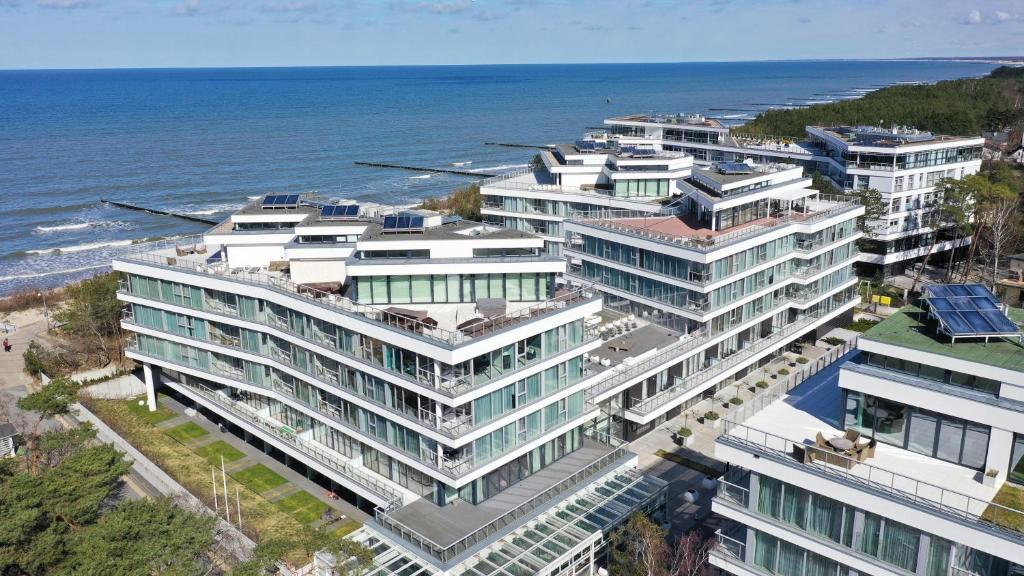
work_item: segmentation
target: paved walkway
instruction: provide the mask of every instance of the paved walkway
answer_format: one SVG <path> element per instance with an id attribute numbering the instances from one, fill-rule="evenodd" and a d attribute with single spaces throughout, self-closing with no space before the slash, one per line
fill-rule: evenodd
<path id="1" fill-rule="evenodd" d="M 630 443 L 630 450 L 638 455 L 638 469 L 668 481 L 668 514 L 673 534 L 680 535 L 694 529 L 713 530 L 720 520 L 711 513 L 711 500 L 716 490 L 703 487 L 706 474 L 714 470 L 719 474 L 726 471 L 726 464 L 714 458 L 715 439 L 724 431 L 722 420 L 742 420 L 761 408 L 762 402 L 770 402 L 798 384 L 804 382 L 825 382 L 837 377 L 839 367 L 848 356 L 841 356 L 845 347 L 833 347 L 821 340 L 813 344 L 805 344 L 799 354 L 788 352 L 774 359 L 764 368 L 753 371 L 734 385 L 729 385 L 716 395 L 717 399 L 706 399 Z M 690 428 L 693 433 L 686 447 L 678 443 L 675 433 L 684 426 Z M 857 334 L 844 329 L 836 329 L 827 334 L 846 340 L 851 346 Z M 701 422 L 703 414 L 713 409 L 721 415 L 718 428 L 710 422 Z M 735 395 L 745 401 L 737 407 L 726 403 Z M 691 489 L 696 491 L 695 503 L 687 502 L 686 493 Z M 768 388 L 758 388 L 755 382 L 768 381 Z M 809 360 L 805 365 L 796 361 L 801 355 Z M 789 375 L 779 374 L 781 369 L 789 371 Z"/>
<path id="2" fill-rule="evenodd" d="M 327 489 L 318 484 L 271 455 L 266 454 L 258 447 L 248 443 L 230 432 L 221 432 L 217 424 L 212 422 L 199 412 L 193 417 L 186 415 L 186 407 L 173 398 L 161 395 L 159 400 L 160 405 L 171 409 L 176 413 L 176 417 L 160 423 L 158 428 L 167 429 L 192 421 L 204 428 L 209 433 L 186 444 L 193 449 L 222 440 L 245 454 L 243 458 L 224 466 L 229 474 L 261 463 L 290 482 L 260 495 L 273 503 L 301 491 L 306 491 L 326 504 L 336 519 L 330 523 L 329 530 L 339 527 L 352 519 L 364 523 L 370 516 L 351 503 L 341 499 L 332 500 L 327 497 Z M 319 520 L 312 525 L 319 527 L 323 522 Z"/>
<path id="3" fill-rule="evenodd" d="M 27 348 L 30 341 L 36 338 L 47 329 L 41 312 L 32 310 L 10 313 L 0 319 L 0 325 L 6 320 L 15 327 L 14 331 L 5 334 L 0 331 L 0 336 L 8 339 L 14 349 L 10 353 L 0 350 L 0 393 L 15 399 L 25 395 L 33 379 L 24 372 L 24 363 L 22 355 Z"/>

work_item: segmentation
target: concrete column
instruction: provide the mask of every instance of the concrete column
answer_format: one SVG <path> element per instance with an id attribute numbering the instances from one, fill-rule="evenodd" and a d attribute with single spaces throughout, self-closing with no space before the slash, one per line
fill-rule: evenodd
<path id="1" fill-rule="evenodd" d="M 760 477 L 759 473 L 751 471 L 749 474 L 748 495 L 748 501 L 747 508 L 752 511 L 756 511 L 759 498 L 759 487 L 760 483 L 759 479 Z"/>
<path id="2" fill-rule="evenodd" d="M 922 575 L 927 574 L 928 563 L 930 551 L 931 538 L 929 534 L 921 532 L 916 567 L 916 573 Z"/>
<path id="3" fill-rule="evenodd" d="M 154 370 L 151 364 L 144 362 L 143 367 L 144 379 L 146 388 L 147 402 L 149 411 L 153 412 L 157 410 L 156 397 L 156 385 L 154 377 Z"/>
<path id="4" fill-rule="evenodd" d="M 992 427 L 990 431 L 990 436 L 986 461 L 986 469 L 981 474 L 990 469 L 996 469 L 999 473 L 996 479 L 1005 480 L 1007 476 L 1014 439 L 1013 432 Z"/>

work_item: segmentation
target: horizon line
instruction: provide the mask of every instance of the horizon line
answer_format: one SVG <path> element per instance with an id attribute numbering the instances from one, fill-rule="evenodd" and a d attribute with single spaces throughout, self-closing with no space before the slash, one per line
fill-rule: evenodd
<path id="1" fill-rule="evenodd" d="M 511 66 L 576 66 L 643 65 L 705 64 L 829 62 L 898 62 L 919 61 L 958 62 L 988 64 L 1010 63 L 1024 66 L 1024 56 L 940 56 L 934 57 L 922 56 L 916 57 L 871 58 L 812 58 L 788 59 L 710 60 L 653 61 L 591 62 L 547 62 L 495 63 L 427 64 L 337 64 L 259 65 L 210 65 L 188 66 L 102 66 L 73 68 L 65 67 L 21 68 L 0 68 L 0 72 L 69 71 L 98 71 L 171 70 L 266 69 L 307 69 L 348 68 L 415 68 L 438 67 Z"/>

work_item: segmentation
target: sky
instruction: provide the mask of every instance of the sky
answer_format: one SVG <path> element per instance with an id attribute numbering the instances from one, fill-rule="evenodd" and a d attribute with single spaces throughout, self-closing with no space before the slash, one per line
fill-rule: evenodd
<path id="1" fill-rule="evenodd" d="M 653 62 L 1021 55 L 1024 51 L 1024 0 L 353 0 L 0 0 L 0 69 L 151 67 L 406 65 L 435 64 Z"/>

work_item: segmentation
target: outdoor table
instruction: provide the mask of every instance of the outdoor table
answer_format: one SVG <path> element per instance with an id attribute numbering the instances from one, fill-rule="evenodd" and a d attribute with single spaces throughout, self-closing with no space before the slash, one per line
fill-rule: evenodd
<path id="1" fill-rule="evenodd" d="M 842 436 L 834 437 L 828 440 L 828 442 L 830 445 L 838 450 L 847 451 L 854 447 L 854 442 Z"/>

